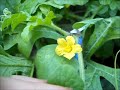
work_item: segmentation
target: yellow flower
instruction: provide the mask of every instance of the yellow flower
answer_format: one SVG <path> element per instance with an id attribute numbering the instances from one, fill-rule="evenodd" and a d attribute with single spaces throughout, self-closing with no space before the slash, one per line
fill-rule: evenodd
<path id="1" fill-rule="evenodd" d="M 59 38 L 57 41 L 58 44 L 55 50 L 56 54 L 60 56 L 63 56 L 70 60 L 72 58 L 75 56 L 75 53 L 80 53 L 82 50 L 81 46 L 79 44 L 75 44 L 75 40 L 72 36 L 68 36 L 67 35 L 66 40 L 63 38 Z"/>

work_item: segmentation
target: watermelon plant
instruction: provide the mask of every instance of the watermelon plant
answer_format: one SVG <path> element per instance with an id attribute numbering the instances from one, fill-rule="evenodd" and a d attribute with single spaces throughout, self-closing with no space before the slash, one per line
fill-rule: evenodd
<path id="1" fill-rule="evenodd" d="M 72 88 L 74 90 L 120 90 L 120 59 L 119 55 L 120 49 L 120 0 L 59 0 L 0 0 L 0 45 L 0 76 L 22 75 L 31 77 L 35 77 L 38 79 L 47 79 L 48 83 Z"/>

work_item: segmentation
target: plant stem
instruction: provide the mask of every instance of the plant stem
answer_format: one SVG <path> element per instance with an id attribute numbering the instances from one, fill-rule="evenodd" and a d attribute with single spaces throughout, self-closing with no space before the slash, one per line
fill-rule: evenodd
<path id="1" fill-rule="evenodd" d="M 118 53 L 120 53 L 120 49 L 116 54 L 114 63 L 115 73 L 115 80 L 116 90 L 118 90 L 118 85 L 117 78 L 116 65 L 116 64 Z"/>
<path id="2" fill-rule="evenodd" d="M 85 19 L 89 14 L 90 12 L 91 11 L 87 10 L 83 17 Z"/>
<path id="3" fill-rule="evenodd" d="M 75 19 L 79 21 L 83 20 L 83 18 L 79 16 L 72 13 L 71 13 L 68 15 L 70 19 L 71 18 Z"/>
<path id="4" fill-rule="evenodd" d="M 69 33 L 55 25 L 56 24 L 52 24 L 51 28 L 53 28 L 57 31 L 64 35 L 65 36 L 69 35 Z"/>
<path id="5" fill-rule="evenodd" d="M 30 77 L 32 77 L 34 72 L 34 65 L 33 63 L 30 75 Z"/>
<path id="6" fill-rule="evenodd" d="M 79 70 L 80 76 L 84 83 L 85 83 L 85 77 L 84 64 L 83 57 L 82 53 L 79 53 L 78 56 L 79 68 Z"/>
<path id="7" fill-rule="evenodd" d="M 85 85 L 85 75 L 84 62 L 82 52 L 80 53 L 78 53 L 78 57 L 79 69 L 79 74 L 81 79 L 82 79 Z M 74 36 L 77 42 L 78 42 L 78 37 L 80 36 Z M 85 87 L 84 86 L 84 88 L 85 88 Z"/>

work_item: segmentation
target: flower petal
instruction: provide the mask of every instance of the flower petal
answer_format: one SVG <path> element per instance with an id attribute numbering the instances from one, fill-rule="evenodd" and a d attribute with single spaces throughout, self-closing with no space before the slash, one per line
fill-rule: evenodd
<path id="1" fill-rule="evenodd" d="M 59 45 L 58 45 L 55 50 L 56 54 L 60 56 L 64 54 L 64 50 L 63 52 L 64 48 L 65 47 L 63 47 Z"/>
<path id="2" fill-rule="evenodd" d="M 81 46 L 78 44 L 72 46 L 72 51 L 70 52 L 76 53 L 80 53 L 82 50 Z"/>
<path id="3" fill-rule="evenodd" d="M 76 55 L 73 53 L 65 53 L 63 56 L 70 60 L 71 59 Z"/>
<path id="4" fill-rule="evenodd" d="M 73 36 L 68 36 L 67 35 L 66 40 L 69 45 L 74 45 L 75 43 L 75 38 L 74 40 Z"/>
<path id="5" fill-rule="evenodd" d="M 57 41 L 58 45 L 65 46 L 67 45 L 67 43 L 65 39 L 63 38 L 59 38 Z"/>

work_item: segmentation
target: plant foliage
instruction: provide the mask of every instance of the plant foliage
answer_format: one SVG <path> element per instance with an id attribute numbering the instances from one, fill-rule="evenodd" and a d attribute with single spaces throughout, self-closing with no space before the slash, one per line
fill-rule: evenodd
<path id="1" fill-rule="evenodd" d="M 120 6 L 120 0 L 96 0 L 98 1 L 92 0 L 0 0 L 0 32 L 0 76 L 23 75 L 28 76 L 32 76 L 32 78 L 35 74 L 38 79 L 47 79 L 49 83 L 69 87 L 73 88 L 75 90 L 97 90 L 109 90 L 120 89 L 120 59 L 119 56 L 116 63 L 117 65 L 117 69 L 114 68 L 114 60 L 116 53 L 120 48 L 120 9 L 119 4 Z M 72 58 L 72 60 L 67 60 L 66 58 L 59 56 L 55 53 L 56 44 L 58 38 L 63 38 L 69 35 L 73 35 L 77 38 L 82 37 L 83 39 L 82 47 L 83 49 L 83 54 L 85 77 L 85 81 L 81 78 L 79 73 L 81 69 L 80 68 L 81 63 L 76 58 Z M 71 30 L 76 30 L 75 33 L 70 33 Z"/>

